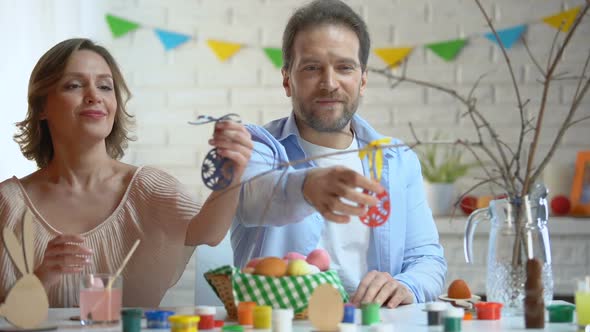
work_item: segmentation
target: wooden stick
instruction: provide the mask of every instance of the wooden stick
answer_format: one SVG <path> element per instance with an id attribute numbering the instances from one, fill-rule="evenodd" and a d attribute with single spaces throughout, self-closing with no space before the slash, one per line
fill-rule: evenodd
<path id="1" fill-rule="evenodd" d="M 110 291 L 114 282 L 121 273 L 139 244 L 141 240 L 137 239 L 126 256 L 116 272 L 112 278 L 110 278 L 106 288 L 107 292 L 101 297 L 99 301 L 95 302 L 93 306 L 89 311 L 87 317 L 88 320 L 92 320 L 92 314 L 98 307 L 100 305 L 108 298 L 110 300 L 111 295 Z"/>
<path id="2" fill-rule="evenodd" d="M 117 278 L 121 273 L 131 257 L 138 246 L 141 240 L 137 239 L 133 245 L 125 258 L 119 268 L 116 272 L 112 278 L 110 278 L 109 282 L 107 285 L 107 289 L 111 289 L 112 285 Z"/>

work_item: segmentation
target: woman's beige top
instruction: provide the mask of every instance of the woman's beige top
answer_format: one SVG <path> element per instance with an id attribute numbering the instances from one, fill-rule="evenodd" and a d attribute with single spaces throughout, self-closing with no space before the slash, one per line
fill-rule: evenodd
<path id="1" fill-rule="evenodd" d="M 167 289 L 177 282 L 195 248 L 184 245 L 187 226 L 193 217 L 199 212 L 201 207 L 182 185 L 172 176 L 160 170 L 150 167 L 140 167 L 136 171 L 119 205 L 106 220 L 93 229 L 80 235 L 85 237 L 84 245 L 94 250 L 92 263 L 87 272 L 102 273 L 115 272 L 136 240 L 140 238 L 141 242 L 123 272 L 123 306 L 154 307 L 158 306 Z M 47 223 L 31 202 L 19 180 L 15 177 L 0 183 L 0 229 L 7 227 L 13 230 L 18 239 L 22 239 L 22 221 L 27 206 L 34 215 L 35 243 L 35 266 L 40 265 L 48 242 L 62 232 Z M 79 292 L 80 274 L 63 275 L 60 283 L 51 288 L 48 294 L 51 307 L 70 307 L 79 305 Z M 0 304 L 4 299 L 8 291 L 20 275 L 10 258 L 4 246 L 0 244 Z"/>

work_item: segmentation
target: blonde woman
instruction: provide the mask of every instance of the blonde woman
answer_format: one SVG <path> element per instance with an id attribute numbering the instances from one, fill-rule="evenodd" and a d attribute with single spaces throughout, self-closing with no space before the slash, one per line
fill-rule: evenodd
<path id="1" fill-rule="evenodd" d="M 24 212 L 29 209 L 34 215 L 36 274 L 45 286 L 52 307 L 67 307 L 79 305 L 79 279 L 82 272 L 115 272 L 136 239 L 142 239 L 140 245 L 123 273 L 124 284 L 123 306 L 157 307 L 166 290 L 177 282 L 196 246 L 202 244 L 214 246 L 222 240 L 230 226 L 236 208 L 239 190 L 232 189 L 216 192 L 201 206 L 175 178 L 163 171 L 150 167 L 138 167 L 120 162 L 129 137 L 130 116 L 124 108 L 130 94 L 120 70 L 109 51 L 87 39 L 70 39 L 57 44 L 41 57 L 31 74 L 28 92 L 28 113 L 25 120 L 17 124 L 20 131 L 15 137 L 25 157 L 36 162 L 40 169 L 23 178 L 11 177 L 0 184 L 0 228 L 8 227 L 20 235 Z M 234 182 L 238 181 L 250 157 L 252 143 L 249 133 L 238 123 L 228 121 L 217 123 L 215 133 L 209 143 L 234 164 Z M 19 276 L 5 249 L 0 245 L 0 303 L 4 298 L 9 288 Z"/>

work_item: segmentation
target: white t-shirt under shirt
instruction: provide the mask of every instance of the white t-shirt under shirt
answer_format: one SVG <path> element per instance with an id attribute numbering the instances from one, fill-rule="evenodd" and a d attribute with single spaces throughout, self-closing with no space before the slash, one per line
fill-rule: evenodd
<path id="1" fill-rule="evenodd" d="M 327 250 L 331 258 L 331 268 L 337 271 L 345 289 L 349 294 L 353 294 L 367 271 L 367 262 L 366 257 L 369 245 L 370 231 L 369 227 L 361 223 L 360 219 L 356 216 L 351 218 L 350 224 L 341 224 L 330 222 L 326 222 L 324 228 L 318 247 Z M 357 152 L 351 152 L 333 156 L 320 158 L 313 161 L 320 167 L 343 166 L 353 170 L 360 174 L 363 174 L 363 166 Z M 351 145 L 345 149 L 334 149 L 313 144 L 299 137 L 299 142 L 308 157 L 323 155 L 331 153 L 358 149 L 358 142 L 354 136 Z"/>

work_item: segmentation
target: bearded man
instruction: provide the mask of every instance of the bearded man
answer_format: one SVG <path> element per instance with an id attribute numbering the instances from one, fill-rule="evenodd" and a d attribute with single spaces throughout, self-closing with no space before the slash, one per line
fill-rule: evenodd
<path id="1" fill-rule="evenodd" d="M 337 271 L 354 304 L 375 303 L 392 308 L 402 304 L 432 301 L 442 292 L 447 267 L 439 241 L 437 229 L 426 201 L 419 161 L 414 152 L 404 146 L 382 149 L 383 161 L 379 179 L 371 178 L 368 160 L 359 158 L 358 151 L 372 141 L 384 138 L 356 113 L 361 99 L 367 87 L 367 65 L 370 41 L 365 22 L 348 6 L 339 0 L 317 0 L 297 10 L 289 20 L 283 35 L 283 88 L 292 101 L 292 111 L 289 117 L 273 121 L 264 126 L 247 126 L 255 144 L 250 161 L 244 174 L 239 206 L 232 227 L 231 239 L 235 265 L 242 267 L 253 257 L 276 256 L 282 257 L 290 251 L 305 255 L 317 248 L 325 249 L 332 259 L 331 268 Z M 371 228 L 360 222 L 368 207 L 378 204 L 376 196 L 385 190 L 389 196 L 391 212 L 383 225 Z M 392 139 L 391 145 L 401 144 L 400 140 Z"/>

